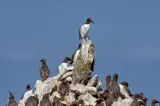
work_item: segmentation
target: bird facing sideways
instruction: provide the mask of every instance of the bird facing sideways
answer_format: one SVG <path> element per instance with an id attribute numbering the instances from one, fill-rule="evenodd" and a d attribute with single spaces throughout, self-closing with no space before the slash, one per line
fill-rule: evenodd
<path id="1" fill-rule="evenodd" d="M 79 39 L 85 39 L 87 41 L 88 38 L 89 40 L 88 33 L 90 29 L 90 23 L 94 23 L 92 20 L 92 18 L 87 18 L 86 22 L 80 27 L 79 32 Z"/>

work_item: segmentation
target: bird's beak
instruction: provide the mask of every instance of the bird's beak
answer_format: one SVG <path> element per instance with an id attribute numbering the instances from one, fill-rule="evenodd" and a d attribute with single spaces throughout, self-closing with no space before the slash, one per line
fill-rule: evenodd
<path id="1" fill-rule="evenodd" d="M 160 101 L 157 101 L 157 103 L 160 103 Z"/>
<path id="2" fill-rule="evenodd" d="M 9 94 L 11 95 L 12 94 L 9 90 Z"/>
<path id="3" fill-rule="evenodd" d="M 94 24 L 95 24 L 92 20 L 91 22 Z"/>

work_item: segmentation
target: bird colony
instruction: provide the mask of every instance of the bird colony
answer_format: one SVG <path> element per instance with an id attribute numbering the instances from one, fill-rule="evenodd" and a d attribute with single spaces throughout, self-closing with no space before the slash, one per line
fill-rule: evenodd
<path id="1" fill-rule="evenodd" d="M 10 96 L 7 102 L 7 106 L 147 106 L 147 101 L 148 99 L 143 95 L 145 94 L 141 93 L 132 94 L 129 88 L 129 84 L 125 81 L 118 83 L 118 74 L 116 73 L 113 75 L 106 75 L 105 81 L 106 89 L 101 89 L 102 82 L 98 79 L 98 75 L 91 75 L 95 70 L 94 65 L 95 67 L 95 58 L 94 51 L 95 47 L 91 40 L 89 38 L 88 33 L 90 29 L 90 23 L 94 23 L 91 18 L 87 18 L 86 22 L 80 27 L 79 32 L 79 40 L 81 40 L 81 42 L 71 57 L 64 57 L 64 59 L 57 69 L 59 74 L 53 77 L 49 77 L 51 71 L 47 65 L 47 63 L 46 59 L 39 60 L 42 64 L 41 65 L 39 72 L 40 71 L 41 80 L 37 80 L 35 85 L 34 88 L 35 89 L 33 92 L 29 84 L 26 87 L 26 91 L 20 100 L 16 102 L 14 99 L 14 94 L 10 92 Z M 155 106 L 156 103 L 160 103 L 160 102 L 154 99 L 153 99 L 151 103 L 152 106 Z"/>

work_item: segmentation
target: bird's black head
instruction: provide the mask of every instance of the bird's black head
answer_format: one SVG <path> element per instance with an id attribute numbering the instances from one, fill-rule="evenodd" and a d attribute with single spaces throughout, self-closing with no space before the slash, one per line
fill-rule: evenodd
<path id="1" fill-rule="evenodd" d="M 92 22 L 90 23 L 94 23 L 92 19 L 93 18 L 87 18 L 86 22 L 88 23 Z"/>
<path id="2" fill-rule="evenodd" d="M 26 89 L 31 89 L 30 85 L 28 84 L 26 87 Z"/>
<path id="3" fill-rule="evenodd" d="M 63 61 L 63 62 L 68 63 L 66 62 L 71 61 L 71 58 L 69 57 L 65 57 Z"/>
<path id="4" fill-rule="evenodd" d="M 118 74 L 116 72 L 113 76 L 113 78 L 117 83 L 118 79 Z"/>
<path id="5" fill-rule="evenodd" d="M 106 77 L 106 81 L 111 80 L 111 76 L 109 75 L 107 76 Z"/>
<path id="6" fill-rule="evenodd" d="M 46 63 L 46 59 L 41 59 L 40 62 L 45 63 Z"/>
<path id="7" fill-rule="evenodd" d="M 14 94 L 12 94 L 9 90 L 10 98 L 10 99 L 14 99 Z"/>
<path id="8" fill-rule="evenodd" d="M 127 81 L 123 81 L 119 84 L 125 85 L 127 88 L 129 85 Z"/>

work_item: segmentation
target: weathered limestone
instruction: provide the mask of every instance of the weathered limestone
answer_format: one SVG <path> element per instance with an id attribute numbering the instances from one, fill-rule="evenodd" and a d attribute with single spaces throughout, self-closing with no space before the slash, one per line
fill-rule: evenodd
<path id="1" fill-rule="evenodd" d="M 66 77 L 71 77 L 73 75 L 73 71 L 68 71 L 70 72 L 66 72 L 60 79 L 61 80 L 68 78 Z"/>
<path id="2" fill-rule="evenodd" d="M 87 40 L 86 42 L 82 42 L 82 47 L 81 47 L 79 55 L 77 60 L 74 66 L 73 75 L 73 80 L 72 84 L 76 84 L 78 83 L 83 84 L 85 80 L 87 80 L 90 76 L 91 72 L 90 68 L 91 70 L 92 61 L 93 63 L 94 53 L 94 46 L 91 41 L 92 40 Z"/>
<path id="3" fill-rule="evenodd" d="M 130 106 L 132 104 L 133 100 L 132 98 L 124 99 L 123 100 L 119 98 L 118 101 L 114 102 L 113 102 L 112 106 Z"/>
<path id="4" fill-rule="evenodd" d="M 53 88 L 55 87 L 57 82 L 55 78 L 50 78 L 46 79 L 43 83 L 41 80 L 38 80 L 36 81 L 35 90 L 34 94 L 37 95 L 38 95 L 39 101 L 41 101 L 44 94 L 46 94 L 51 93 Z"/>
<path id="5" fill-rule="evenodd" d="M 87 89 L 86 86 L 85 86 L 81 84 L 77 84 L 75 85 L 71 84 L 70 87 L 71 92 L 72 92 L 78 95 L 82 95 L 87 93 Z"/>
<path id="6" fill-rule="evenodd" d="M 82 95 L 81 94 L 78 98 L 80 101 L 80 99 L 84 100 L 85 105 L 90 105 L 95 106 L 96 104 L 96 102 L 95 102 L 97 99 L 93 97 L 90 93 L 87 92 L 86 94 Z"/>

